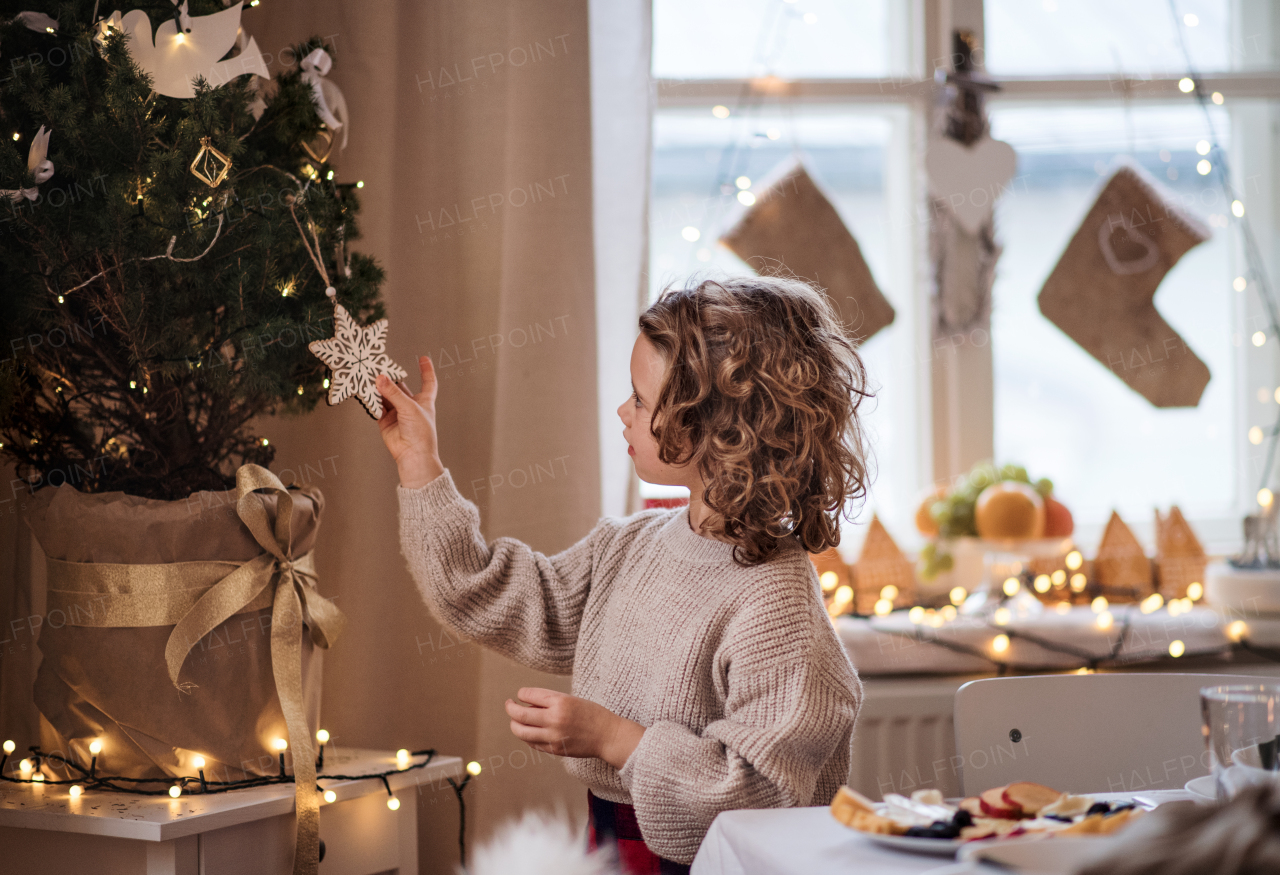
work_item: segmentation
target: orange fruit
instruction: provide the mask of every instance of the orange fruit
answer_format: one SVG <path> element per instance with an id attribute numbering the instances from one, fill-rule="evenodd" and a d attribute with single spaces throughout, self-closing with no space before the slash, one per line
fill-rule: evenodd
<path id="1" fill-rule="evenodd" d="M 1074 527 L 1072 514 L 1067 507 L 1049 495 L 1043 499 L 1045 516 L 1044 537 L 1065 537 L 1071 535 Z"/>
<path id="2" fill-rule="evenodd" d="M 947 486 L 939 486 L 925 498 L 919 506 L 915 518 L 915 523 L 919 532 L 926 537 L 936 537 L 939 533 L 939 527 L 937 522 L 931 514 L 931 508 L 934 503 L 945 498 L 949 491 Z"/>
<path id="3" fill-rule="evenodd" d="M 1045 525 L 1044 502 L 1036 491 L 1027 484 L 1015 481 L 1004 481 L 989 486 L 979 495 L 975 507 L 975 524 L 980 537 L 990 539 L 1010 539 L 1037 538 L 1043 536 Z"/>

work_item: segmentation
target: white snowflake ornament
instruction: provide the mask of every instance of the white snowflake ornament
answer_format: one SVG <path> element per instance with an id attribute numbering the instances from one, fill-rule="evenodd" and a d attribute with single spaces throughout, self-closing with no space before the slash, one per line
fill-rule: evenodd
<path id="1" fill-rule="evenodd" d="M 366 327 L 358 326 L 345 308 L 334 299 L 335 336 L 329 339 L 311 342 L 308 346 L 311 352 L 328 365 L 331 371 L 328 405 L 336 405 L 354 395 L 374 419 L 380 419 L 382 412 L 382 400 L 375 383 L 378 374 L 385 374 L 395 383 L 407 378 L 407 372 L 390 359 L 385 350 L 388 319 L 382 319 Z M 333 299 L 335 294 L 331 286 L 326 292 Z"/>

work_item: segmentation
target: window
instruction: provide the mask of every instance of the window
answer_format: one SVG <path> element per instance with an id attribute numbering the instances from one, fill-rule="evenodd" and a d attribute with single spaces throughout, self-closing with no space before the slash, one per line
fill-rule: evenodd
<path id="1" fill-rule="evenodd" d="M 1225 150 L 1261 248 L 1270 258 L 1280 183 L 1273 175 L 1279 89 L 1273 44 L 1280 11 L 1255 0 L 1174 0 L 1131 0 L 986 0 L 985 4 L 870 1 L 845 3 L 774 0 L 654 0 L 653 73 L 657 79 L 651 212 L 650 291 L 705 270 L 749 270 L 715 240 L 740 215 L 734 180 L 745 175 L 754 185 L 783 162 L 800 159 L 826 191 L 860 246 L 898 318 L 861 349 L 880 394 L 866 420 L 879 466 L 868 507 L 851 528 L 846 548 L 853 554 L 873 510 L 903 546 L 919 545 L 913 522 L 915 507 L 930 484 L 956 475 L 981 458 L 1025 464 L 1034 476 L 1050 476 L 1077 517 L 1077 540 L 1090 549 L 1113 507 L 1151 544 L 1151 508 L 1179 504 L 1212 552 L 1237 549 L 1240 517 L 1253 509 L 1265 458 L 1257 439 L 1280 419 L 1278 337 L 1254 347 L 1255 332 L 1267 326 L 1252 278 L 1237 292 L 1245 268 L 1240 230 L 1214 175 L 1199 174 L 1201 140 L 1215 140 Z M 1211 228 L 1214 237 L 1185 254 L 1159 287 L 1155 306 L 1210 369 L 1211 380 L 1197 408 L 1156 410 L 1040 314 L 1035 299 L 1118 155 L 1137 162 Z M 935 107 L 934 68 L 949 64 L 942 20 L 976 33 L 990 76 L 1009 78 L 1006 89 L 986 102 L 993 134 L 1019 151 L 1018 174 L 996 210 L 997 235 L 1003 247 L 993 294 L 990 373 L 965 374 L 961 399 L 954 380 L 933 379 L 927 193 L 923 165 Z M 931 412 L 976 403 L 992 426 L 989 444 L 932 427 Z M 1206 93 L 1217 92 L 1208 113 L 1177 84 L 1188 72 L 1187 53 Z"/>

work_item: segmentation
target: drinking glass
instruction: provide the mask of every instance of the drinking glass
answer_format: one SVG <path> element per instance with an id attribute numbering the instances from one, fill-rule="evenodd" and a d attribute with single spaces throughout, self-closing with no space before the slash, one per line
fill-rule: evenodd
<path id="1" fill-rule="evenodd" d="M 1280 686 L 1269 684 L 1207 686 L 1201 689 L 1202 731 L 1208 747 L 1211 771 L 1215 780 L 1216 796 L 1220 802 L 1228 800 L 1247 785 L 1280 780 Z"/>

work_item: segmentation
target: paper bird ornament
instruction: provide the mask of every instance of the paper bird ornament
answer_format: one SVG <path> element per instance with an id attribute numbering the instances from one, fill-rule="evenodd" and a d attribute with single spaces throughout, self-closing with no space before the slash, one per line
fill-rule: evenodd
<path id="1" fill-rule="evenodd" d="M 12 201 L 17 202 L 24 198 L 35 202 L 39 195 L 38 186 L 53 176 L 55 169 L 53 162 L 47 158 L 49 140 L 51 133 L 42 125 L 33 139 L 29 148 L 28 169 L 33 175 L 36 186 L 24 189 L 0 190 L 0 195 L 8 196 Z"/>
<path id="2" fill-rule="evenodd" d="M 249 74 L 270 78 L 266 63 L 253 38 L 249 38 L 242 51 L 234 57 L 221 60 L 236 43 L 240 26 L 241 4 L 236 3 L 223 11 L 203 16 L 187 16 L 184 1 L 178 9 L 185 29 L 181 33 L 174 18 L 165 19 L 155 30 L 153 39 L 150 19 L 144 10 L 134 9 L 123 15 L 117 11 L 99 25 L 103 33 L 112 28 L 119 29 L 129 36 L 129 51 L 134 61 L 151 77 L 153 90 L 162 95 L 178 98 L 194 98 L 193 80 L 202 76 L 212 87 L 220 87 L 238 76 Z"/>
<path id="3" fill-rule="evenodd" d="M 348 312 L 335 298 L 334 303 L 335 337 L 326 340 L 314 341 L 309 344 L 310 351 L 328 365 L 331 371 L 328 405 L 336 405 L 354 395 L 374 419 L 381 419 L 383 402 L 375 384 L 377 375 L 385 374 L 395 383 L 407 378 L 407 372 L 390 359 L 384 350 L 389 320 L 381 319 L 366 327 L 358 326 Z M 333 298 L 333 289 L 326 290 Z"/>
<path id="4" fill-rule="evenodd" d="M 326 78 L 332 66 L 332 59 L 323 48 L 316 48 L 303 59 L 300 65 L 302 71 L 301 78 L 311 86 L 318 115 L 331 132 L 342 131 L 343 136 L 339 149 L 345 149 L 348 136 L 348 113 L 344 95 L 336 84 Z M 325 159 L 313 154 L 313 159 L 323 162 Z"/>

